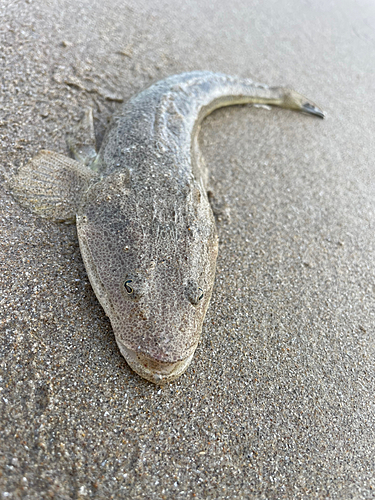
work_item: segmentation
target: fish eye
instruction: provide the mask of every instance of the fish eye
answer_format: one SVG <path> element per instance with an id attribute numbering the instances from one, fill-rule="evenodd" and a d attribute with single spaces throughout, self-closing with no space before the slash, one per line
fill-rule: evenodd
<path id="1" fill-rule="evenodd" d="M 193 280 L 188 280 L 185 287 L 185 296 L 190 303 L 195 307 L 204 296 L 204 293 L 202 288 L 198 286 L 198 284 Z"/>
<path id="2" fill-rule="evenodd" d="M 133 281 L 132 279 L 129 279 L 125 281 L 124 286 L 126 290 L 126 291 L 129 295 L 133 293 L 133 289 L 130 285 L 134 282 Z"/>
<path id="3" fill-rule="evenodd" d="M 126 292 L 126 296 L 130 299 L 134 300 L 138 300 L 146 294 L 148 285 L 147 280 L 145 277 L 138 273 L 132 273 L 131 275 L 127 275 L 124 279 L 123 284 L 124 291 Z"/>

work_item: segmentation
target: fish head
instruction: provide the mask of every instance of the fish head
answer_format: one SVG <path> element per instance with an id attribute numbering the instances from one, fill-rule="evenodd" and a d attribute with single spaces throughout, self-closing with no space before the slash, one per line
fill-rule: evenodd
<path id="1" fill-rule="evenodd" d="M 144 378 L 158 384 L 173 380 L 183 373 L 190 363 L 199 340 L 206 311 L 208 307 L 213 287 L 217 253 L 217 237 L 212 212 L 206 197 L 199 196 L 200 202 L 196 205 L 194 196 L 186 196 L 179 204 L 173 196 L 174 203 L 165 202 L 135 193 L 133 189 L 121 188 L 121 182 L 112 175 L 112 179 L 106 179 L 95 185 L 88 192 L 77 219 L 77 229 L 81 251 L 89 278 L 98 299 L 110 319 L 119 348 L 131 368 Z"/>

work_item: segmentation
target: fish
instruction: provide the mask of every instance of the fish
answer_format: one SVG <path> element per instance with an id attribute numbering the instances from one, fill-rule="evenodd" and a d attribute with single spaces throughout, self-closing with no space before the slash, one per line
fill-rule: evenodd
<path id="1" fill-rule="evenodd" d="M 88 108 L 77 130 L 68 141 L 73 158 L 43 149 L 18 171 L 11 181 L 11 191 L 20 204 L 39 216 L 57 222 L 76 223 L 80 251 L 92 288 L 109 319 L 120 351 L 131 368 L 143 378 L 160 386 L 179 377 L 190 365 L 199 341 L 205 316 L 213 290 L 218 249 L 218 239 L 214 215 L 208 195 L 208 170 L 198 146 L 198 134 L 203 119 L 216 109 L 226 106 L 245 104 L 276 106 L 323 118 L 325 113 L 314 103 L 291 89 L 255 83 L 251 80 L 207 71 L 196 71 L 171 76 L 157 82 L 130 98 L 113 118 L 98 153 L 96 149 L 92 111 Z"/>

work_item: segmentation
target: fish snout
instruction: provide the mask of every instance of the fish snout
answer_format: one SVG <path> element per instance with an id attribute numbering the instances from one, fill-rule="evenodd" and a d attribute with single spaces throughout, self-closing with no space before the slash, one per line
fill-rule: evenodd
<path id="1" fill-rule="evenodd" d="M 122 344 L 118 344 L 122 355 L 123 355 L 129 365 L 137 374 L 155 384 L 162 385 L 178 378 L 187 368 L 191 362 L 196 348 L 196 345 L 190 348 L 186 356 L 181 360 L 170 362 L 161 361 L 145 355 L 132 349 L 127 348 Z"/>

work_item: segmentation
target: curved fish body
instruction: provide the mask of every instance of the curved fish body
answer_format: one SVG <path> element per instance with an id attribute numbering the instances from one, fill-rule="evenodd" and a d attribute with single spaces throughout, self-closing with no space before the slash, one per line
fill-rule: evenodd
<path id="1" fill-rule="evenodd" d="M 23 204 L 42 216 L 57 220 L 76 220 L 80 249 L 89 278 L 98 299 L 110 319 L 120 351 L 133 369 L 144 378 L 159 385 L 172 380 L 183 373 L 190 363 L 198 343 L 213 287 L 218 244 L 214 218 L 206 193 L 207 173 L 198 149 L 197 134 L 201 121 L 213 110 L 224 106 L 249 103 L 275 105 L 323 117 L 322 111 L 307 99 L 289 89 L 267 87 L 248 80 L 207 72 L 193 72 L 174 76 L 158 82 L 129 100 L 114 119 L 96 155 L 91 138 L 84 143 L 72 140 L 71 144 L 76 160 L 68 159 L 59 154 L 43 151 L 19 171 L 12 184 L 13 193 Z M 89 112 L 83 121 L 92 138 L 92 118 Z"/>

